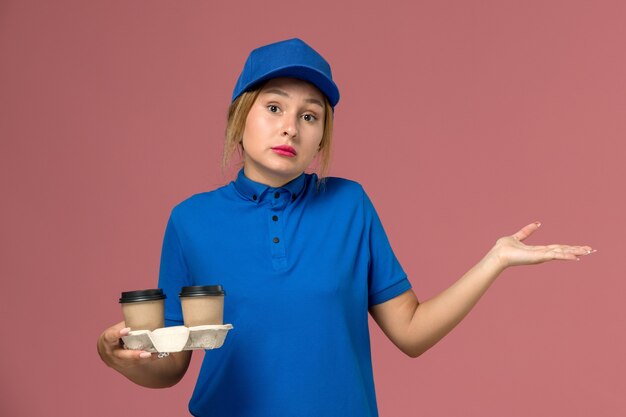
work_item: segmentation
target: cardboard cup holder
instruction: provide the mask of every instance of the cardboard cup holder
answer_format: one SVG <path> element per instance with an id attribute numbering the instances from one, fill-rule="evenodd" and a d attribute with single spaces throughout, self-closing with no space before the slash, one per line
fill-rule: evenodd
<path id="1" fill-rule="evenodd" d="M 222 346 L 229 330 L 233 329 L 232 324 L 226 324 L 222 325 L 207 325 L 191 327 L 179 326 L 165 327 L 153 330 L 142 330 L 132 331 L 126 336 L 122 337 L 125 349 L 138 350 L 142 350 L 154 353 L 166 353 L 177 352 L 185 350 L 210 349 L 216 349 Z"/>

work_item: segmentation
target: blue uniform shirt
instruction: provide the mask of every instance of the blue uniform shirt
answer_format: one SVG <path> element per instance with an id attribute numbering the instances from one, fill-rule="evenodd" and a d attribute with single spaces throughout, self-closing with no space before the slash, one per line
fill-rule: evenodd
<path id="1" fill-rule="evenodd" d="M 166 325 L 181 325 L 183 321 L 178 294 L 182 286 L 221 284 L 226 292 L 224 322 L 234 325 L 221 348 L 207 351 L 189 407 L 192 415 L 218 417 L 284 417 L 331 416 L 354 417 L 377 416 L 368 327 L 368 308 L 397 296 L 412 287 L 393 252 L 372 203 L 358 183 L 340 178 L 328 178 L 325 186 L 317 191 L 317 174 L 303 174 L 282 187 L 274 188 L 249 180 L 241 169 L 236 181 L 210 192 L 196 194 L 174 207 L 166 227 L 161 260 L 159 285 L 166 293 Z"/>

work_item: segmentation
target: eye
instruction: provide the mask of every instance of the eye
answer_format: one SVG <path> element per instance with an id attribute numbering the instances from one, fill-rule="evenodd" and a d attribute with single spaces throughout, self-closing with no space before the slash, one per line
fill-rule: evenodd
<path id="1" fill-rule="evenodd" d="M 279 111 L 279 107 L 275 105 L 268 105 L 267 107 L 269 111 L 273 113 L 277 113 Z"/>
<path id="2" fill-rule="evenodd" d="M 305 114 L 302 116 L 304 120 L 308 122 L 312 122 L 318 119 L 317 118 L 317 117 L 311 114 Z"/>

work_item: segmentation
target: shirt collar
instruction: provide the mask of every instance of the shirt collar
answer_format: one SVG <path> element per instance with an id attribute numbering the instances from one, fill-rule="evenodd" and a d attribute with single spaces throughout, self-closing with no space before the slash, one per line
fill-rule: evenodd
<path id="1" fill-rule="evenodd" d="M 236 189 L 243 197 L 256 203 L 260 201 L 262 196 L 269 190 L 274 190 L 283 189 L 290 192 L 292 200 L 293 201 L 300 195 L 304 188 L 306 178 L 306 174 L 304 173 L 294 179 L 281 187 L 276 188 L 260 183 L 254 181 L 246 177 L 244 173 L 244 169 L 241 168 L 234 183 Z"/>

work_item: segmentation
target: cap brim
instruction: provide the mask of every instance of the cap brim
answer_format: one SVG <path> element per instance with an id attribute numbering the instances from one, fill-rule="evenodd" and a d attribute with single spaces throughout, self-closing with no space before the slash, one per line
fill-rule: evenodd
<path id="1" fill-rule="evenodd" d="M 237 96 L 233 97 L 233 101 L 244 92 L 252 89 L 273 78 L 286 77 L 300 79 L 309 82 L 320 90 L 327 98 L 332 108 L 338 103 L 340 96 L 339 91 L 335 83 L 326 76 L 326 75 L 314 68 L 305 66 L 286 66 L 288 67 L 277 68 L 259 77 L 254 81 L 243 86 Z"/>

